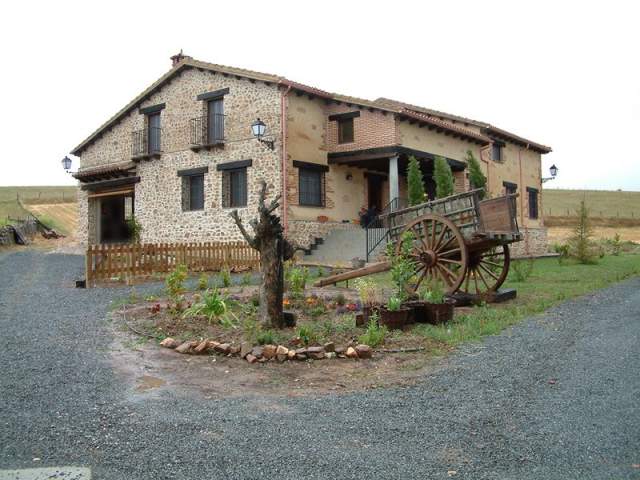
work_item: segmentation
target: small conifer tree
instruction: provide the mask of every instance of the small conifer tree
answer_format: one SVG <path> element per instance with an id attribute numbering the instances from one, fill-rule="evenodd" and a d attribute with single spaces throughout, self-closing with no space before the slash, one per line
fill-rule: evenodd
<path id="1" fill-rule="evenodd" d="M 434 163 L 434 178 L 436 185 L 436 194 L 437 198 L 443 198 L 454 194 L 454 179 L 452 171 L 446 159 L 440 156 L 436 156 Z"/>
<path id="2" fill-rule="evenodd" d="M 422 171 L 417 160 L 413 155 L 409 159 L 409 163 L 407 171 L 408 195 L 409 206 L 413 206 L 425 202 L 425 190 Z"/>
<path id="3" fill-rule="evenodd" d="M 592 239 L 592 230 L 590 225 L 588 208 L 587 208 L 584 200 L 582 200 L 577 211 L 578 215 L 578 225 L 575 227 L 573 235 L 569 241 L 572 251 L 572 255 L 579 263 L 586 264 L 591 264 L 596 263 L 596 256 Z"/>
<path id="4" fill-rule="evenodd" d="M 469 170 L 469 180 L 471 188 L 474 189 L 483 188 L 479 195 L 481 199 L 485 196 L 485 189 L 487 181 L 487 177 L 483 173 L 481 169 L 480 165 L 478 161 L 473 154 L 471 150 L 467 151 L 466 159 Z"/>

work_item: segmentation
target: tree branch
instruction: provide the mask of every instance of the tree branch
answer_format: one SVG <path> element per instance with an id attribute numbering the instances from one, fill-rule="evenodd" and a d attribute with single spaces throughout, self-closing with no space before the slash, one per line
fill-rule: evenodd
<path id="1" fill-rule="evenodd" d="M 250 246 L 255 249 L 255 239 L 249 235 L 244 226 L 240 218 L 237 210 L 233 210 L 230 214 L 240 231 L 242 235 Z"/>

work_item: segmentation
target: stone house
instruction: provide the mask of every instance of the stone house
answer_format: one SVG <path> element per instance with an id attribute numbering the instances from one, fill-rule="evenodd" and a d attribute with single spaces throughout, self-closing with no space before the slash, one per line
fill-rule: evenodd
<path id="1" fill-rule="evenodd" d="M 281 213 L 288 237 L 305 248 L 335 229 L 359 229 L 359 212 L 364 208 L 384 209 L 392 199 L 406 196 L 406 170 L 409 156 L 419 159 L 430 196 L 435 188 L 432 176 L 434 156 L 444 156 L 452 167 L 458 192 L 469 188 L 465 158 L 469 150 L 481 162 L 492 195 L 518 191 L 518 222 L 527 232 L 531 252 L 543 251 L 547 244 L 540 203 L 541 179 L 541 156 L 552 149 L 485 123 L 383 98 L 372 101 L 331 93 L 278 76 L 207 63 L 179 54 L 172 57 L 173 67 L 70 152 L 80 158 L 80 167 L 75 176 L 79 181 L 79 237 L 82 245 L 126 241 L 131 237 L 125 221 L 133 215 L 142 227 L 142 242 L 184 242 L 237 240 L 242 239 L 228 212 L 236 208 L 245 222 L 255 215 L 259 180 L 266 180 L 272 193 L 284 192 Z M 251 128 L 258 118 L 266 125 L 266 135 L 258 141 Z"/>

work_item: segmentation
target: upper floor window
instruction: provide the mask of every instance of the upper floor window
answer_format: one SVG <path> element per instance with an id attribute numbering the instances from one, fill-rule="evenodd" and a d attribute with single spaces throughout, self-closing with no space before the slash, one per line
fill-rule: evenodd
<path id="1" fill-rule="evenodd" d="M 354 142 L 354 122 L 353 118 L 347 118 L 338 120 L 338 143 L 342 144 L 345 143 L 350 143 Z"/>
<path id="2" fill-rule="evenodd" d="M 323 165 L 304 162 L 294 161 L 294 166 L 298 168 L 299 178 L 299 205 L 307 206 L 324 207 L 326 202 L 325 195 L 325 174 L 329 167 Z"/>
<path id="3" fill-rule="evenodd" d="M 147 153 L 151 154 L 156 153 L 161 151 L 161 117 L 160 112 L 156 112 L 158 113 L 149 114 L 148 117 L 147 139 L 148 149 Z"/>
<path id="4" fill-rule="evenodd" d="M 518 188 L 517 184 L 505 181 L 504 180 L 503 185 L 505 188 L 505 194 L 509 195 L 512 194 L 516 194 L 517 192 L 517 188 Z"/>
<path id="5" fill-rule="evenodd" d="M 165 103 L 138 109 L 139 113 L 145 116 L 143 129 L 132 132 L 132 157 L 143 158 L 150 156 L 159 155 L 162 150 L 161 112 L 165 107 Z"/>
<path id="6" fill-rule="evenodd" d="M 202 101 L 203 110 L 202 115 L 191 119 L 191 138 L 192 150 L 198 151 L 201 148 L 206 148 L 223 145 L 225 139 L 224 126 L 225 121 L 224 106 L 224 96 L 229 93 L 229 88 L 226 88 L 201 94 L 197 96 L 197 100 Z"/>
<path id="7" fill-rule="evenodd" d="M 538 208 L 538 190 L 534 188 L 529 187 L 527 188 L 528 196 L 528 202 L 529 218 L 533 219 L 537 219 L 539 215 Z"/>
<path id="8" fill-rule="evenodd" d="M 502 144 L 494 141 L 492 144 L 492 151 L 491 149 L 492 154 L 491 157 L 493 161 L 502 161 Z"/>
<path id="9" fill-rule="evenodd" d="M 201 168 L 196 168 L 178 171 L 178 175 L 182 180 L 182 207 L 183 211 L 189 211 L 204 210 L 204 199 L 205 195 L 204 188 L 204 176 L 208 171 L 208 167 L 199 167 Z"/>
<path id="10" fill-rule="evenodd" d="M 214 144 L 221 143 L 224 139 L 224 108 L 223 97 L 221 97 L 207 102 L 207 144 Z"/>

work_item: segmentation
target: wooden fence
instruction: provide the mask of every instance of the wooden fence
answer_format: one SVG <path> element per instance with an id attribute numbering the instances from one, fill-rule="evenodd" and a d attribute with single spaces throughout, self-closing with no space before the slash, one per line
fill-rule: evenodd
<path id="1" fill-rule="evenodd" d="M 259 253 L 244 242 L 232 242 L 179 243 L 139 244 L 110 244 L 90 245 L 87 250 L 86 257 L 86 280 L 87 286 L 92 286 L 97 280 L 106 280 L 150 276 L 156 273 L 169 272 L 179 265 L 185 265 L 189 271 L 217 271 L 227 268 L 231 270 L 258 269 L 260 262 Z"/>

